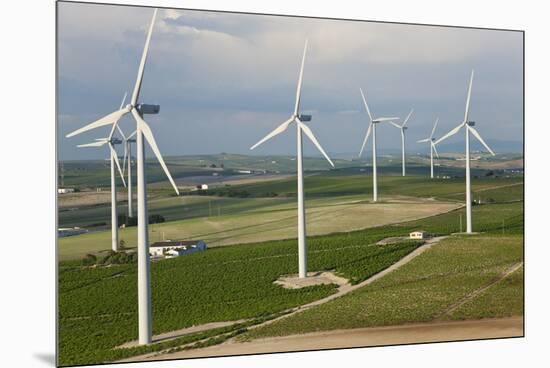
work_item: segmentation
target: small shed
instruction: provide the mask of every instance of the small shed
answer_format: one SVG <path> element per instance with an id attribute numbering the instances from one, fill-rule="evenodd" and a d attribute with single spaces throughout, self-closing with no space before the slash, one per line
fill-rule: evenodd
<path id="1" fill-rule="evenodd" d="M 171 258 L 187 254 L 203 251 L 207 250 L 207 246 L 205 242 L 201 240 L 191 240 L 185 241 L 177 240 L 175 241 L 169 240 L 152 244 L 149 249 L 150 256 L 155 257 L 160 257 Z"/>
<path id="2" fill-rule="evenodd" d="M 409 236 L 410 239 L 421 240 L 427 238 L 427 233 L 424 231 L 414 231 L 410 233 Z"/>

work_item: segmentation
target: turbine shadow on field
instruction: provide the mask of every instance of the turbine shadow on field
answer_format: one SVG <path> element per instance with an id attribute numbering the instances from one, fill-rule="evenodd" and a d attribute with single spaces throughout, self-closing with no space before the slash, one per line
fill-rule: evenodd
<path id="1" fill-rule="evenodd" d="M 36 359 L 48 364 L 49 365 L 55 367 L 56 365 L 56 359 L 55 354 L 49 353 L 34 353 L 33 355 Z"/>

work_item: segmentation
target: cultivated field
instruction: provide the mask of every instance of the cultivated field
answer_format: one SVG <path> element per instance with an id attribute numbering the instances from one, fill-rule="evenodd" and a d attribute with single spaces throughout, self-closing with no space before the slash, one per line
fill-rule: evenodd
<path id="1" fill-rule="evenodd" d="M 271 283 L 281 275 L 295 273 L 297 265 L 296 239 L 210 249 L 204 252 L 152 264 L 153 326 L 155 334 L 184 328 L 196 324 L 224 321 L 247 321 L 221 328 L 194 333 L 148 346 L 125 349 L 113 348 L 137 338 L 136 287 L 136 265 L 114 265 L 110 267 L 81 268 L 78 262 L 62 262 L 60 272 L 60 347 L 62 364 L 78 364 L 116 360 L 149 352 L 182 350 L 179 346 L 198 348 L 220 343 L 247 332 L 251 327 L 276 317 L 290 308 L 323 298 L 335 292 L 335 285 L 323 285 L 294 290 L 282 288 Z M 254 337 L 296 333 L 325 328 L 354 328 L 369 325 L 382 325 L 431 320 L 438 314 L 442 320 L 448 318 L 444 313 L 447 309 L 496 278 L 511 265 L 522 261 L 522 236 L 523 227 L 521 202 L 474 206 L 476 230 L 485 230 L 487 234 L 471 237 L 452 238 L 435 246 L 403 267 L 374 283 L 351 294 L 292 317 L 291 327 L 284 320 L 250 331 L 246 336 L 250 339 Z M 346 233 L 308 238 L 310 270 L 333 270 L 354 282 L 359 282 L 387 267 L 415 248 L 417 244 L 408 242 L 382 246 L 371 245 L 384 238 L 403 235 L 414 229 L 424 228 L 435 233 L 445 234 L 457 230 L 447 223 L 458 214 L 453 212 L 426 219 Z M 521 288 L 515 288 L 520 292 L 491 290 L 487 301 L 473 299 L 466 312 L 459 308 L 449 316 L 497 316 L 521 313 L 516 307 L 522 304 Z M 511 225 L 502 237 L 500 224 L 503 220 Z M 493 305 L 501 305 L 503 313 L 492 312 Z M 368 315 L 358 311 L 366 306 L 370 309 Z M 319 316 L 317 308 L 328 313 Z M 345 322 L 340 320 L 340 315 L 348 316 Z"/>
<path id="2" fill-rule="evenodd" d="M 150 242 L 166 239 L 201 239 L 206 241 L 209 246 L 216 246 L 247 243 L 262 241 L 293 238 L 297 236 L 296 224 L 297 217 L 295 200 L 261 199 L 238 200 L 200 197 L 195 199 L 183 197 L 173 200 L 166 200 L 174 206 L 176 201 L 195 202 L 190 206 L 201 206 L 201 211 L 208 211 L 209 201 L 213 207 L 212 213 L 217 213 L 216 203 L 232 214 L 224 214 L 163 223 L 150 226 Z M 431 216 L 458 208 L 460 204 L 449 202 L 430 201 L 411 198 L 396 198 L 390 203 L 380 203 L 374 204 L 363 201 L 357 196 L 313 199 L 308 201 L 307 218 L 308 235 L 317 235 L 354 230 Z M 62 259 L 82 258 L 85 254 L 110 249 L 110 238 L 111 234 L 109 230 L 59 239 L 59 254 Z M 137 240 L 135 227 L 120 230 L 120 239 L 125 241 L 125 247 L 134 248 Z M 170 209 L 164 208 L 163 213 L 170 214 Z M 161 200 L 154 204 L 165 202 Z"/>
<path id="3" fill-rule="evenodd" d="M 153 333 L 171 337 L 147 346 L 126 346 L 137 338 L 137 271 L 136 264 L 84 267 L 79 260 L 85 253 L 97 253 L 101 259 L 110 247 L 110 230 L 59 239 L 60 268 L 59 281 L 60 361 L 61 365 L 97 363 L 146 356 L 171 357 L 171 353 L 198 349 L 228 341 L 246 341 L 337 329 L 357 329 L 413 323 L 451 323 L 456 320 L 521 316 L 523 312 L 523 236 L 523 186 L 521 178 L 481 177 L 473 179 L 474 198 L 482 197 L 481 205 L 473 205 L 474 230 L 482 233 L 471 237 L 450 236 L 394 271 L 348 294 L 298 313 L 291 313 L 296 308 L 334 295 L 338 290 L 335 284 L 311 286 L 300 289 L 285 289 L 274 283 L 281 275 L 297 274 L 296 210 L 295 179 L 288 178 L 220 187 L 199 195 L 174 196 L 160 185 L 150 191 L 150 212 L 163 215 L 168 222 L 150 225 L 150 240 L 193 238 L 205 239 L 212 248 L 207 251 L 152 263 Z M 418 249 L 420 242 L 401 240 L 394 244 L 376 245 L 382 239 L 405 236 L 412 230 L 424 230 L 437 235 L 449 235 L 464 229 L 463 178 L 430 181 L 423 177 L 382 176 L 380 180 L 381 203 L 370 203 L 371 180 L 367 175 L 335 171 L 306 177 L 306 196 L 308 240 L 308 268 L 312 271 L 331 271 L 357 285 L 384 270 Z M 109 221 L 109 205 L 84 202 L 76 210 L 60 212 L 64 223 Z M 136 228 L 126 228 L 119 233 L 128 248 L 134 246 Z"/>
<path id="4" fill-rule="evenodd" d="M 491 317 L 504 317 L 523 314 L 522 301 L 522 273 L 516 269 L 513 279 L 502 281 L 502 276 L 523 261 L 523 237 L 518 235 L 501 236 L 493 235 L 452 237 L 439 243 L 401 268 L 374 283 L 336 300 L 254 330 L 247 334 L 245 338 L 253 338 L 299 334 L 310 332 L 339 329 L 369 327 L 385 325 L 397 325 L 415 322 L 425 322 L 437 320 Z M 474 292 L 488 285 L 493 286 L 479 296 L 468 299 Z M 510 282 L 515 287 L 499 289 Z"/>

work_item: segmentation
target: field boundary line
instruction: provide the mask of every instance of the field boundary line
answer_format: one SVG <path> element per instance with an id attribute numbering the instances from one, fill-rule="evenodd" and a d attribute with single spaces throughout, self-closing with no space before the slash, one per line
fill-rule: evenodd
<path id="1" fill-rule="evenodd" d="M 523 266 L 524 262 L 520 260 L 520 262 L 514 264 L 509 268 L 500 274 L 497 278 L 493 280 L 489 283 L 479 288 L 468 294 L 462 298 L 457 302 L 453 304 L 440 314 L 436 316 L 434 320 L 440 320 L 446 316 L 450 316 L 452 313 L 465 304 L 470 301 L 473 300 L 480 295 L 496 284 L 500 282 L 509 276 Z"/>

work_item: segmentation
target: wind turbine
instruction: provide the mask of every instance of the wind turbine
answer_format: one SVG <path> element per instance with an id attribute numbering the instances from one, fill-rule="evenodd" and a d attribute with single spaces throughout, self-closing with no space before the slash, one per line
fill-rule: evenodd
<path id="1" fill-rule="evenodd" d="M 127 207 L 128 211 L 128 217 L 133 219 L 133 213 L 132 174 L 132 152 L 131 145 L 136 142 L 135 135 L 138 133 L 135 131 L 127 137 L 124 134 L 117 124 L 117 127 L 123 139 L 124 147 L 124 155 L 122 169 L 124 174 L 127 166 L 127 185 L 128 205 Z"/>
<path id="2" fill-rule="evenodd" d="M 434 142 L 436 138 L 433 138 L 438 122 L 439 118 L 436 118 L 433 128 L 429 137 L 424 139 L 418 140 L 417 143 L 422 143 L 429 142 L 430 144 L 430 171 L 431 179 L 435 178 L 434 177 L 434 171 L 433 154 L 435 153 L 438 159 L 440 157 L 439 156 Z"/>
<path id="3" fill-rule="evenodd" d="M 372 130 L 373 139 L 372 152 L 373 174 L 373 200 L 375 203 L 378 199 L 377 188 L 377 177 L 376 154 L 376 124 L 383 122 L 387 122 L 397 120 L 400 118 L 396 117 L 385 117 L 373 118 L 369 108 L 364 94 L 360 87 L 360 92 L 367 112 L 370 120 L 369 126 L 361 148 L 359 155 L 360 158 L 361 156 L 369 136 Z"/>
<path id="4" fill-rule="evenodd" d="M 472 70 L 470 78 L 466 102 L 464 118 L 462 122 L 456 127 L 440 138 L 434 144 L 438 144 L 444 140 L 457 133 L 460 129 L 465 128 L 465 146 L 466 178 L 466 218 L 467 222 L 466 231 L 468 233 L 472 233 L 471 197 L 470 158 L 470 133 L 472 133 L 493 156 L 496 155 L 489 146 L 488 146 L 474 127 L 475 123 L 474 121 L 469 121 L 469 112 L 471 92 L 474 74 L 474 70 Z"/>
<path id="5" fill-rule="evenodd" d="M 111 235 L 112 250 L 118 253 L 118 223 L 117 204 L 116 181 L 115 164 L 125 187 L 126 185 L 123 172 L 122 172 L 117 154 L 114 148 L 114 145 L 123 143 L 120 139 L 113 137 L 114 130 L 117 123 L 114 123 L 108 138 L 101 138 L 92 143 L 78 145 L 79 148 L 88 147 L 101 147 L 107 144 L 109 148 L 110 154 L 111 184 L 111 223 L 112 237 Z"/>
<path id="6" fill-rule="evenodd" d="M 292 122 L 296 123 L 297 139 L 297 183 L 298 205 L 298 236 L 299 270 L 299 277 L 303 278 L 307 277 L 307 256 L 306 233 L 305 211 L 304 202 L 303 173 L 302 132 L 307 136 L 325 157 L 333 168 L 335 166 L 321 146 L 308 126 L 303 121 L 311 121 L 311 115 L 300 115 L 300 108 L 301 89 L 303 77 L 303 72 L 308 42 L 306 38 L 303 54 L 296 93 L 296 97 L 294 110 L 290 118 L 281 124 L 275 129 L 250 148 L 251 150 L 273 137 L 283 132 L 289 127 Z"/>
<path id="7" fill-rule="evenodd" d="M 414 110 L 415 109 L 411 109 L 410 113 L 407 116 L 403 123 L 400 125 L 392 121 L 389 121 L 389 123 L 401 130 L 400 131 L 401 133 L 402 157 L 402 176 L 406 175 L 405 151 L 405 131 L 409 128 L 405 126 L 407 123 Z"/>
<path id="8" fill-rule="evenodd" d="M 148 220 L 146 194 L 145 149 L 144 139 L 148 142 L 170 182 L 179 196 L 179 191 L 162 157 L 150 127 L 143 119 L 143 114 L 157 114 L 160 109 L 159 105 L 140 104 L 138 102 L 150 41 L 158 9 L 155 9 L 148 31 L 130 103 L 123 108 L 108 115 L 68 135 L 70 137 L 88 130 L 114 123 L 130 112 L 136 121 L 137 159 L 137 188 L 138 232 L 138 303 L 139 325 L 139 344 L 151 344 L 152 336 L 151 302 L 150 279 L 150 261 L 148 249 Z"/>

